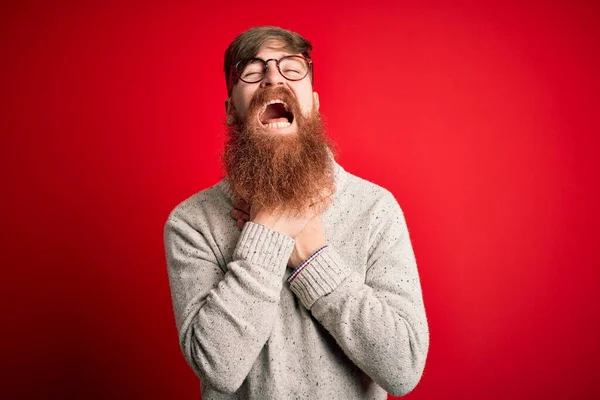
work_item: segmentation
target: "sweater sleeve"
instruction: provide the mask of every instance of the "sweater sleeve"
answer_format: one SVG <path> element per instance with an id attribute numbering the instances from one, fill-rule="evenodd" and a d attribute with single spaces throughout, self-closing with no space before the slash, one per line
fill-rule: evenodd
<path id="1" fill-rule="evenodd" d="M 383 226 L 374 241 L 369 252 L 366 279 L 351 270 L 330 245 L 307 265 L 290 284 L 291 289 L 312 314 L 331 334 L 348 357 L 369 376 L 388 392 L 394 395 L 405 395 L 415 387 L 422 376 L 429 345 L 429 333 L 416 263 L 405 220 L 399 205 L 390 193 L 391 217 Z"/>
<path id="2" fill-rule="evenodd" d="M 203 382 L 224 393 L 233 393 L 241 386 L 269 336 L 277 312 L 285 269 L 294 245 L 293 239 L 255 223 L 246 223 L 233 254 L 233 261 L 228 264 L 226 273 L 217 265 L 216 258 L 203 235 L 177 216 L 171 215 L 165 226 L 164 239 L 171 292 L 181 348 L 187 362 Z"/>

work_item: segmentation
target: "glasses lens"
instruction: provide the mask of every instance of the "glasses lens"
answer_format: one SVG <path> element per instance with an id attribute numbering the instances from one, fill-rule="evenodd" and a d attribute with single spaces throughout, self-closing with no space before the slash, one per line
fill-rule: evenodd
<path id="1" fill-rule="evenodd" d="M 299 80 L 303 78 L 307 75 L 308 71 L 308 64 L 303 58 L 297 57 L 291 56 L 293 57 L 285 57 L 280 60 L 280 69 L 282 74 L 286 79 L 291 80 Z"/>
<path id="2" fill-rule="evenodd" d="M 256 59 L 251 59 L 246 62 L 239 65 L 238 67 L 241 72 L 239 77 L 244 81 L 248 83 L 253 83 L 262 80 L 264 73 L 264 62 L 260 60 Z"/>

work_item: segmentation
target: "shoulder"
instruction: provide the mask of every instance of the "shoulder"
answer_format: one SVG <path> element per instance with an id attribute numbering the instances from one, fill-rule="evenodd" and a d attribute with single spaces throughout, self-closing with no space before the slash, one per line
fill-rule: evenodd
<path id="1" fill-rule="evenodd" d="M 358 210 L 363 210 L 366 212 L 380 214 L 380 216 L 395 214 L 402 211 L 398 202 L 393 194 L 387 189 L 375 183 L 343 170 L 344 177 L 343 184 L 339 189 L 339 199 L 343 202 L 348 202 L 354 208 Z"/>
<path id="2" fill-rule="evenodd" d="M 220 182 L 206 189 L 200 191 L 188 197 L 176 205 L 169 214 L 166 221 L 165 227 L 175 224 L 185 224 L 198 229 L 207 224 L 211 218 L 229 213 L 232 202 L 231 194 L 225 181 Z"/>

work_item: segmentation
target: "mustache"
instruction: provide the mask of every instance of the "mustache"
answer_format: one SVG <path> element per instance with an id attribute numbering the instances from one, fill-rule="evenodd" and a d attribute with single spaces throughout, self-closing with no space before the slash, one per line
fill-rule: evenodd
<path id="1" fill-rule="evenodd" d="M 286 103 L 291 113 L 296 117 L 301 113 L 300 105 L 298 100 L 292 91 L 282 86 L 278 86 L 276 87 L 271 87 L 259 88 L 254 95 L 248 108 L 249 111 L 248 116 L 255 116 L 258 110 L 269 100 L 280 99 Z"/>

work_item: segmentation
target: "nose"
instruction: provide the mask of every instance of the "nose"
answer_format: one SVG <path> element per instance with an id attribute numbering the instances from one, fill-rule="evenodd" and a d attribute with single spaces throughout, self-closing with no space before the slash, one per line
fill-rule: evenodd
<path id="1" fill-rule="evenodd" d="M 285 84 L 285 79 L 280 73 L 276 64 L 276 60 L 272 59 L 266 61 L 268 66 L 267 72 L 260 85 L 261 87 L 265 87 L 281 85 Z"/>

